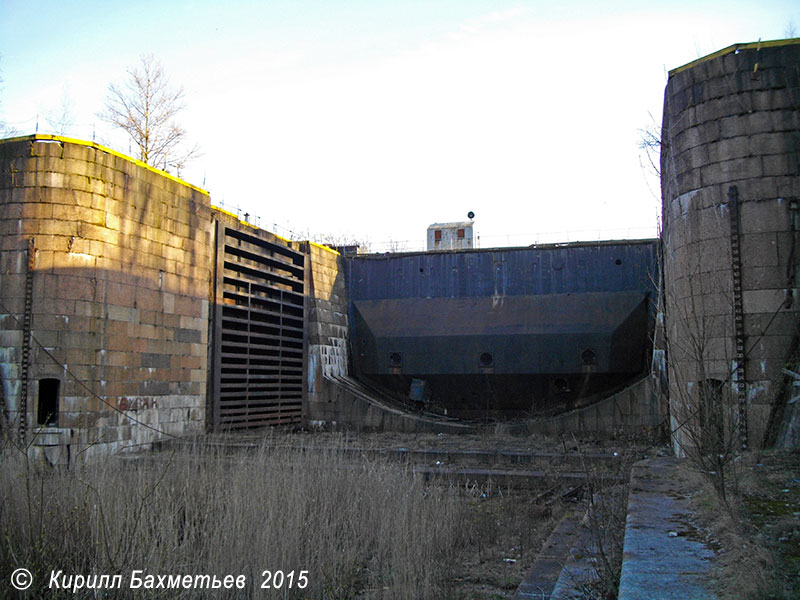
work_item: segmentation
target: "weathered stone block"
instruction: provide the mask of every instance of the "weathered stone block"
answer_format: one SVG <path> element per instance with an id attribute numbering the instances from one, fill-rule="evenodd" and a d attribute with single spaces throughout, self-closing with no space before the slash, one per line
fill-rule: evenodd
<path id="1" fill-rule="evenodd" d="M 742 117 L 737 115 L 737 116 L 724 117 L 718 120 L 720 138 L 723 139 L 744 136 L 748 135 L 749 132 Z"/>
<path id="2" fill-rule="evenodd" d="M 745 266 L 742 270 L 742 289 L 746 290 L 767 289 L 779 288 L 785 286 L 786 282 L 786 277 L 785 268 L 776 266 L 758 267 Z"/>
<path id="3" fill-rule="evenodd" d="M 701 169 L 691 169 L 693 170 L 683 173 L 677 173 L 675 178 L 676 180 L 678 189 L 692 190 L 701 187 L 702 180 L 701 177 Z"/>
<path id="4" fill-rule="evenodd" d="M 781 176 L 798 172 L 798 155 L 795 153 L 784 153 L 765 156 L 762 157 L 763 171 L 765 176 Z"/>
<path id="5" fill-rule="evenodd" d="M 756 267 L 761 266 L 779 266 L 777 235 L 773 232 L 765 232 L 763 233 L 749 233 L 740 237 L 741 255 L 748 266 Z"/>
<path id="6" fill-rule="evenodd" d="M 80 235 L 91 240 L 99 241 L 110 245 L 119 246 L 120 236 L 118 231 L 112 230 L 100 225 L 95 225 L 81 222 L 78 228 Z"/>
<path id="7" fill-rule="evenodd" d="M 0 347 L 21 346 L 22 344 L 22 331 L 19 329 L 12 329 L 2 320 L 0 320 Z"/>
<path id="8" fill-rule="evenodd" d="M 80 365 L 94 366 L 97 362 L 97 350 L 93 349 L 79 348 L 71 348 L 66 351 L 64 361 L 73 369 Z M 86 374 L 90 376 L 94 373 L 94 369 L 87 369 Z"/>
<path id="9" fill-rule="evenodd" d="M 170 386 L 168 382 L 162 381 L 145 381 L 139 384 L 139 394 L 141 395 L 158 396 L 165 395 L 170 393 Z"/>
<path id="10" fill-rule="evenodd" d="M 747 157 L 727 160 L 722 162 L 710 165 L 701 169 L 702 183 L 705 186 L 710 186 L 739 181 L 737 180 L 757 178 L 762 177 L 762 166 L 760 157 Z"/>
<path id="11" fill-rule="evenodd" d="M 149 368 L 169 368 L 171 365 L 171 356 L 167 354 L 143 353 L 141 356 L 141 366 Z"/>
<path id="12" fill-rule="evenodd" d="M 740 229 L 743 234 L 756 233 L 769 233 L 779 231 L 788 231 L 790 226 L 790 216 L 786 203 L 780 203 L 777 199 L 771 201 L 742 203 L 740 207 Z M 769 243 L 773 243 L 770 238 Z"/>
<path id="13" fill-rule="evenodd" d="M 198 329 L 177 329 L 174 333 L 174 339 L 176 342 L 187 343 L 202 343 L 202 331 Z"/>
<path id="14" fill-rule="evenodd" d="M 750 136 L 739 136 L 737 137 L 723 139 L 714 144 L 710 145 L 708 151 L 711 158 L 712 162 L 720 162 L 732 159 L 745 157 L 751 155 L 750 144 Z"/>
<path id="15" fill-rule="evenodd" d="M 86 301 L 93 300 L 93 291 L 91 286 L 86 285 L 85 277 L 68 275 L 57 275 L 57 287 L 55 290 L 59 298 L 66 300 L 84 300 Z M 54 290 L 53 288 L 48 288 L 48 293 L 52 294 Z"/>
<path id="16" fill-rule="evenodd" d="M 766 313 L 773 314 L 779 310 L 785 300 L 784 289 L 763 289 L 761 290 L 743 290 L 742 295 L 743 305 L 745 313 Z"/>
<path id="17" fill-rule="evenodd" d="M 797 110 L 797 106 L 800 105 L 800 98 L 798 98 L 799 102 L 795 107 L 787 107 L 788 109 L 772 111 L 770 114 L 772 118 L 773 128 L 775 132 L 787 132 L 796 137 L 790 138 L 790 145 L 793 138 L 797 144 L 797 133 L 800 128 L 800 111 Z M 798 148 L 795 144 L 795 150 Z"/>
<path id="18" fill-rule="evenodd" d="M 773 363 L 773 371 L 769 373 L 768 366 L 764 366 L 763 370 L 759 373 L 754 370 L 752 379 L 760 378 L 763 379 L 771 379 L 780 374 L 781 370 L 789 358 L 791 342 L 791 335 L 783 336 L 768 336 L 760 337 L 750 340 L 746 340 L 745 344 L 748 358 L 754 361 L 762 361 L 766 363 Z"/>
<path id="19" fill-rule="evenodd" d="M 752 153 L 758 155 L 766 155 L 793 152 L 797 151 L 797 145 L 796 132 L 774 132 L 772 133 L 763 133 L 750 136 L 750 147 Z M 764 113 L 758 113 L 763 115 Z"/>

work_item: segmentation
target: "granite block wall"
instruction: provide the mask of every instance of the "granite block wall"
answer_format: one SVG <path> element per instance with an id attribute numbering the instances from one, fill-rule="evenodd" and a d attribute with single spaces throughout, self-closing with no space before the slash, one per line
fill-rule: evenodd
<path id="1" fill-rule="evenodd" d="M 206 192 L 96 144 L 41 135 L 0 141 L 0 376 L 9 424 L 43 446 L 62 448 L 57 452 L 100 452 L 146 444 L 163 436 L 204 429 L 208 367 L 208 325 L 213 245 L 210 200 Z M 41 413 L 52 391 L 43 380 L 57 380 L 57 416 L 51 420 Z M 23 373 L 24 325 L 27 292 L 30 324 L 28 373 Z M 27 377 L 27 394 L 21 395 Z"/>
<path id="2" fill-rule="evenodd" d="M 750 447 L 759 446 L 765 439 L 782 382 L 782 369 L 796 352 L 800 298 L 797 281 L 798 217 L 800 186 L 800 39 L 733 46 L 670 72 L 664 100 L 661 164 L 666 315 L 666 329 L 669 342 L 670 409 L 677 448 L 686 442 L 684 424 L 701 414 L 699 392 L 703 381 L 723 382 L 721 401 L 734 403 L 743 379 L 746 390 L 741 409 L 743 442 Z"/>
<path id="3" fill-rule="evenodd" d="M 309 273 L 307 287 L 308 296 L 307 313 L 308 359 L 306 384 L 308 416 L 313 421 L 337 419 L 336 402 L 344 392 L 330 379 L 347 377 L 349 373 L 348 360 L 349 335 L 347 309 L 347 295 L 342 268 L 342 257 L 337 251 L 310 242 L 304 246 L 308 255 Z"/>

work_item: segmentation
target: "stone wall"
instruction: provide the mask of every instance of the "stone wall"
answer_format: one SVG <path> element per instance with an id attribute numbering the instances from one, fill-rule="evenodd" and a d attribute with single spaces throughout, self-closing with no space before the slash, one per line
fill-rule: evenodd
<path id="1" fill-rule="evenodd" d="M 305 248 L 309 258 L 307 313 L 308 364 L 306 374 L 307 405 L 309 419 L 313 421 L 335 419 L 337 414 L 336 403 L 345 392 L 331 380 L 349 376 L 348 357 L 348 333 L 347 294 L 342 269 L 342 258 L 338 252 L 317 244 L 307 243 Z"/>
<path id="2" fill-rule="evenodd" d="M 661 161 L 666 318 L 672 426 L 677 447 L 687 443 L 684 424 L 710 419 L 716 408 L 701 407 L 702 394 L 713 395 L 734 408 L 717 417 L 736 421 L 741 414 L 741 440 L 751 447 L 761 444 L 782 376 L 781 370 L 795 349 L 800 301 L 797 286 L 797 209 L 800 193 L 800 39 L 734 46 L 671 72 L 665 93 Z"/>
<path id="3" fill-rule="evenodd" d="M 203 430 L 205 422 L 209 295 L 211 287 L 213 239 L 209 197 L 204 191 L 98 145 L 41 135 L 0 141 L 0 372 L 8 416 L 16 429 L 23 418 L 27 435 L 40 445 L 60 447 L 61 456 L 50 460 L 65 460 L 64 454 L 89 449 L 85 455 L 148 443 L 165 435 Z M 21 397 L 25 376 L 22 365 L 28 249 L 33 246 L 29 315 L 31 336 L 27 397 Z M 56 380 L 58 416 L 42 428 L 41 393 L 52 394 L 52 380 Z"/>

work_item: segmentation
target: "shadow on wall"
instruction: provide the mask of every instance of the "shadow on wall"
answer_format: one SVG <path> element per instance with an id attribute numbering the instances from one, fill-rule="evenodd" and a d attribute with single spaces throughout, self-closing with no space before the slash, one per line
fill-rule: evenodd
<path id="1" fill-rule="evenodd" d="M 205 425 L 208 301 L 170 290 L 162 279 L 160 289 L 151 287 L 155 282 L 134 277 L 125 272 L 94 268 L 65 268 L 35 269 L 30 306 L 30 345 L 27 374 L 23 369 L 23 344 L 26 307 L 19 275 L 0 275 L 3 291 L 0 321 L 3 333 L 1 370 L 5 387 L 5 399 L 10 420 L 19 429 L 20 396 L 27 378 L 25 428 L 31 434 L 42 428 L 46 436 L 33 443 L 45 445 L 72 444 L 74 453 L 91 446 L 106 445 L 108 450 L 148 443 L 165 435 L 202 431 Z"/>
<path id="2" fill-rule="evenodd" d="M 201 190 L 96 144 L 43 135 L 0 141 L 0 330 L 0 360 L 8 412 L 15 418 L 20 410 L 27 416 L 22 429 L 44 426 L 66 443 L 95 451 L 101 446 L 111 449 L 151 441 L 161 435 L 202 428 L 205 418 L 211 230 L 211 211 L 208 195 Z"/>

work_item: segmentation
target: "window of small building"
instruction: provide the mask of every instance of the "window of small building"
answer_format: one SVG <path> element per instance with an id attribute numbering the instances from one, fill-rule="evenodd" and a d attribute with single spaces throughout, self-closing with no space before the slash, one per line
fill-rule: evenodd
<path id="1" fill-rule="evenodd" d="M 434 240 L 437 241 L 441 241 L 442 237 L 442 230 L 434 230 Z"/>
<path id="2" fill-rule="evenodd" d="M 60 385 L 60 380 L 52 378 L 39 379 L 38 390 L 38 400 L 37 421 L 39 426 L 58 426 L 59 391 Z"/>
<path id="3" fill-rule="evenodd" d="M 457 236 L 459 239 L 463 239 L 465 236 L 465 229 L 462 228 L 457 230 Z"/>

